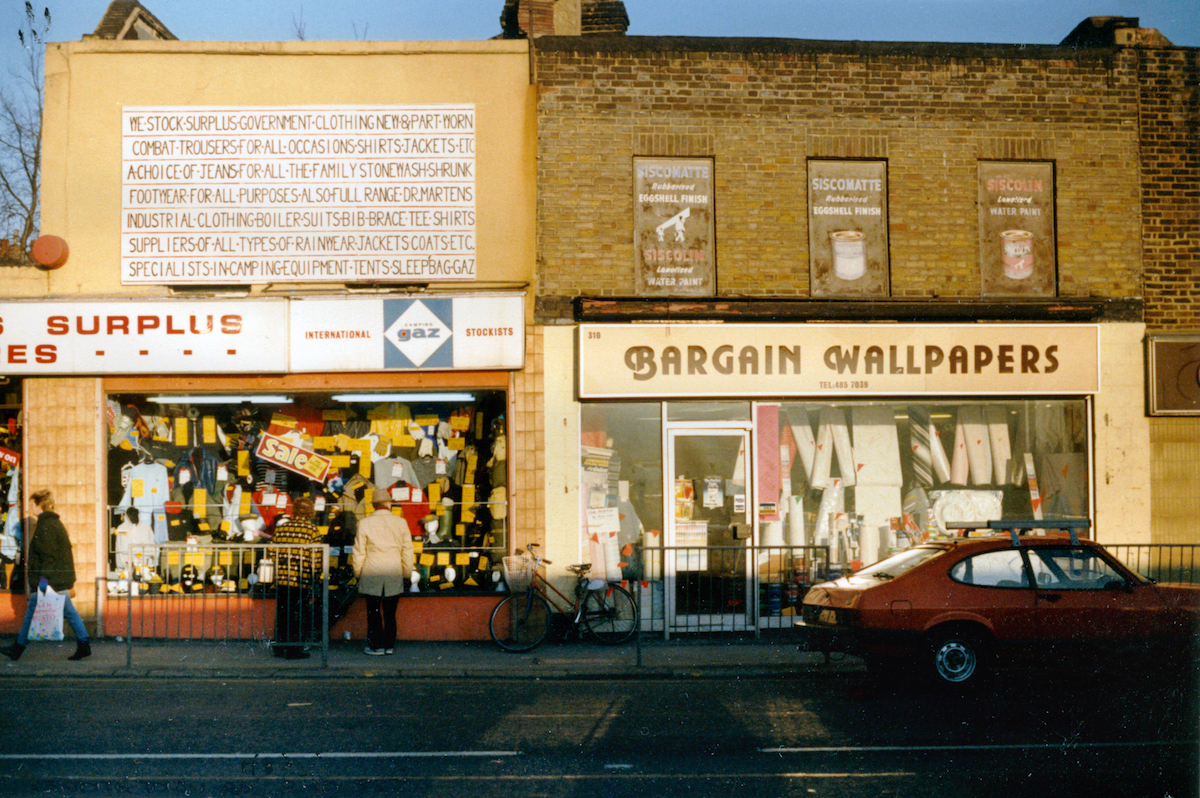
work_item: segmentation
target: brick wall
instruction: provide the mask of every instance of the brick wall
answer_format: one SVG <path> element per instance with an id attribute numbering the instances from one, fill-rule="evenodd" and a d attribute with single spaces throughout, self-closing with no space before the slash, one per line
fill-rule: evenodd
<path id="1" fill-rule="evenodd" d="M 1200 49 L 1148 49 L 1140 51 L 1142 150 L 1142 208 L 1144 223 L 1145 313 L 1148 331 L 1200 331 Z"/>
<path id="2" fill-rule="evenodd" d="M 1137 60 L 1132 50 L 1075 52 L 1051 47 L 829 43 L 726 39 L 546 38 L 536 42 L 536 71 L 539 94 L 538 201 L 539 257 L 538 322 L 561 321 L 571 296 L 630 296 L 634 293 L 632 163 L 633 156 L 701 156 L 714 158 L 718 296 L 809 297 L 806 170 L 807 158 L 879 158 L 888 160 L 891 282 L 893 297 L 980 297 L 975 164 L 982 159 L 1049 160 L 1056 164 L 1060 296 L 1135 297 L 1141 292 L 1137 118 Z"/>
<path id="3" fill-rule="evenodd" d="M 514 542 L 520 549 L 530 542 L 546 543 L 545 504 L 545 473 L 544 350 L 542 329 L 530 326 L 526 333 L 526 368 L 514 374 L 515 416 L 511 424 L 515 441 L 509 448 L 509 456 L 516 458 L 514 469 L 516 482 L 512 498 L 516 520 L 511 526 L 517 538 Z"/>
<path id="4" fill-rule="evenodd" d="M 45 487 L 53 492 L 57 511 L 68 531 L 72 543 L 77 579 L 73 601 L 85 620 L 93 616 L 96 608 L 96 578 L 105 576 L 107 568 L 98 566 L 97 528 L 103 509 L 98 463 L 104 459 L 97 431 L 105 428 L 100 412 L 102 405 L 98 380 L 90 378 L 31 378 L 25 380 L 24 417 L 25 455 L 24 486 L 27 495 Z"/>

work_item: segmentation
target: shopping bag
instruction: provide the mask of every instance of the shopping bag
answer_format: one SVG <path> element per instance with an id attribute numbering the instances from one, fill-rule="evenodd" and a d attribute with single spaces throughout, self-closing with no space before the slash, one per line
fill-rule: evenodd
<path id="1" fill-rule="evenodd" d="M 37 602 L 31 622 L 28 639 L 32 641 L 63 641 L 63 617 L 65 600 L 66 596 L 55 591 L 48 584 L 39 588 Z"/>

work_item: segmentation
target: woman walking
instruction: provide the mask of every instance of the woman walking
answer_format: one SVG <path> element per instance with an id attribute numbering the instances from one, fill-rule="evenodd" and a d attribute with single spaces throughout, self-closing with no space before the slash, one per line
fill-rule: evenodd
<path id="1" fill-rule="evenodd" d="M 89 639 L 81 618 L 72 603 L 70 593 L 76 580 L 72 549 L 67 531 L 55 509 L 52 491 L 43 489 L 32 494 L 30 498 L 31 517 L 36 522 L 27 557 L 27 586 L 29 590 L 26 614 L 15 644 L 0 649 L 1 653 L 13 660 L 18 660 L 27 646 L 29 631 L 38 600 L 38 586 L 43 579 L 56 592 L 64 595 L 64 619 L 71 628 L 77 640 L 77 649 L 68 659 L 81 660 L 91 655 Z"/>

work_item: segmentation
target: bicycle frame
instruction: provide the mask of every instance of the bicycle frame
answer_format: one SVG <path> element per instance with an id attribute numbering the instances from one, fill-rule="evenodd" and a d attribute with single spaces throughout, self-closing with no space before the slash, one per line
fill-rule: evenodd
<path id="1" fill-rule="evenodd" d="M 624 642 L 636 632 L 638 613 L 636 601 L 632 595 L 621 587 L 597 579 L 593 590 L 593 581 L 588 578 L 589 565 L 570 566 L 576 577 L 574 600 L 546 579 L 540 569 L 549 562 L 538 555 L 533 543 L 526 547 L 532 562 L 528 589 L 505 596 L 495 607 L 489 620 L 489 630 L 494 641 L 507 651 L 520 652 L 531 650 L 545 640 L 550 628 L 550 616 L 569 617 L 573 629 L 590 633 L 602 643 L 611 645 Z"/>
<path id="2" fill-rule="evenodd" d="M 535 590 L 544 598 L 554 611 L 563 616 L 572 615 L 572 622 L 578 624 L 583 612 L 583 600 L 587 593 L 586 586 L 587 578 L 583 575 L 577 576 L 574 601 L 541 574 L 542 558 L 534 553 L 535 563 L 530 590 Z M 567 603 L 565 606 L 556 601 L 555 596 Z"/>

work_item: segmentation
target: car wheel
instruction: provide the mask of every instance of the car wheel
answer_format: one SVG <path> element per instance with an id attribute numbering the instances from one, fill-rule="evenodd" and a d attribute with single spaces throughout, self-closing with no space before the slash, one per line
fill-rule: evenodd
<path id="1" fill-rule="evenodd" d="M 980 637 L 969 632 L 955 631 L 940 634 L 934 637 L 931 652 L 933 671 L 939 683 L 949 686 L 964 687 L 978 683 L 983 672 L 986 660 L 986 646 Z"/>

